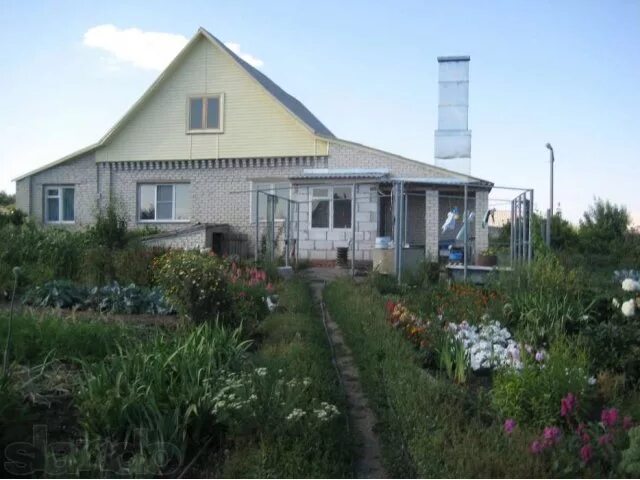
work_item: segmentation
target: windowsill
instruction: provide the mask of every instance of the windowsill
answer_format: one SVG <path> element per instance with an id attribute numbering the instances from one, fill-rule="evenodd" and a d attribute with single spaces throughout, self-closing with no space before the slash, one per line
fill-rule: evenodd
<path id="1" fill-rule="evenodd" d="M 76 223 L 74 219 L 73 221 L 44 221 L 45 225 L 72 225 Z"/>
<path id="2" fill-rule="evenodd" d="M 286 219 L 274 219 L 274 223 L 285 223 Z M 270 222 L 266 219 L 260 219 L 259 222 L 261 224 L 269 223 Z M 251 222 L 252 226 L 256 224 L 256 222 L 254 218 Z"/>
<path id="3" fill-rule="evenodd" d="M 322 227 L 310 227 L 310 230 L 321 231 L 350 231 L 351 227 L 338 228 Z"/>
<path id="4" fill-rule="evenodd" d="M 190 130 L 187 130 L 186 133 L 187 135 L 198 134 L 219 134 L 224 133 L 224 129 L 194 129 Z"/>
<path id="5" fill-rule="evenodd" d="M 137 220 L 137 223 L 142 224 L 187 224 L 191 223 L 191 220 Z"/>

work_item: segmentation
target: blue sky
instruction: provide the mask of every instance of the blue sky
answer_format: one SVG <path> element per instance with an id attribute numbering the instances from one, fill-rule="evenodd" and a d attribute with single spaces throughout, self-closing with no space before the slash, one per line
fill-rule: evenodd
<path id="1" fill-rule="evenodd" d="M 3 0 L 0 4 L 0 164 L 0 189 L 15 190 L 11 178 L 98 140 L 155 79 L 159 71 L 117 59 L 110 51 L 85 44 L 85 34 L 96 26 L 110 24 L 119 29 L 137 28 L 144 32 L 163 32 L 189 37 L 202 25 L 223 41 L 238 43 L 242 51 L 262 61 L 261 70 L 308 106 L 337 136 L 433 163 L 433 135 L 437 118 L 437 55 L 470 54 L 470 127 L 472 131 L 472 173 L 500 184 L 535 188 L 537 209 L 548 208 L 548 152 L 543 145 L 550 141 L 556 150 L 556 198 L 566 216 L 575 222 L 597 195 L 627 206 L 640 222 L 640 196 L 637 192 L 640 153 L 640 0 L 584 1 L 475 1 L 313 2 L 274 1 L 270 2 L 229 1 L 155 2 L 23 1 Z"/>

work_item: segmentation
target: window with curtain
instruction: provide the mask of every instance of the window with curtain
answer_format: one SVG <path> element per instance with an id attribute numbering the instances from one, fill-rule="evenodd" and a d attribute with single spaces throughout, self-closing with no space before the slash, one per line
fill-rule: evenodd
<path id="1" fill-rule="evenodd" d="M 204 131 L 218 132 L 222 130 L 222 94 L 216 94 L 218 95 L 193 97 L 189 98 L 188 107 L 188 131 L 193 132 Z"/>
<path id="2" fill-rule="evenodd" d="M 314 187 L 310 189 L 311 212 L 311 228 L 327 228 L 338 229 L 351 228 L 352 216 L 352 186 L 328 186 L 326 187 Z"/>
<path id="3" fill-rule="evenodd" d="M 176 183 L 174 184 L 142 184 L 138 185 L 138 219 L 143 222 L 158 222 L 189 221 L 191 216 L 191 196 L 190 185 L 186 183 Z"/>
<path id="4" fill-rule="evenodd" d="M 75 220 L 75 188 L 72 186 L 45 186 L 45 208 L 44 217 L 46 223 L 73 223 Z"/>

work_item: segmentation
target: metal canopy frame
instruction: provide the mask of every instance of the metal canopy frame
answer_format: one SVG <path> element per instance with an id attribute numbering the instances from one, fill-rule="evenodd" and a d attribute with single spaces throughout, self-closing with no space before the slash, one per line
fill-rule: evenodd
<path id="1" fill-rule="evenodd" d="M 260 245 L 261 241 L 260 236 L 261 223 L 265 224 L 265 230 L 267 249 L 265 255 L 271 262 L 275 261 L 276 257 L 275 252 L 277 248 L 277 243 L 275 228 L 276 222 L 275 218 L 278 202 L 286 202 L 286 218 L 282 221 L 284 222 L 283 229 L 285 233 L 284 246 L 285 250 L 284 255 L 286 267 L 290 266 L 291 248 L 292 241 L 295 241 L 295 247 L 293 251 L 293 260 L 296 267 L 298 263 L 300 239 L 300 213 L 299 202 L 286 197 L 281 196 L 274 194 L 269 191 L 259 189 L 254 191 L 256 192 L 255 221 L 255 235 L 254 258 L 256 262 L 260 259 Z M 266 219 L 260 220 L 260 214 L 261 196 L 263 201 L 266 202 Z"/>

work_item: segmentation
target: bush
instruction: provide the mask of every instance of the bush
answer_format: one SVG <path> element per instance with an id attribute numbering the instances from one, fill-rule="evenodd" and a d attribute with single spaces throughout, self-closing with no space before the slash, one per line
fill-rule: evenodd
<path id="1" fill-rule="evenodd" d="M 146 247 L 137 243 L 134 243 L 121 250 L 116 251 L 113 258 L 114 266 L 114 277 L 121 283 L 133 283 L 140 286 L 154 286 L 153 267 L 153 263 L 155 259 L 167 253 L 168 249 L 160 247 Z"/>
<path id="2" fill-rule="evenodd" d="M 629 432 L 629 445 L 627 449 L 622 452 L 622 459 L 619 467 L 620 472 L 632 478 L 636 478 L 640 477 L 640 427 L 634 427 Z"/>
<path id="3" fill-rule="evenodd" d="M 112 200 L 104 210 L 97 208 L 94 218 L 94 224 L 87 230 L 90 236 L 93 244 L 103 246 L 112 250 L 125 247 L 127 243 L 127 220 L 122 207 L 117 201 Z"/>
<path id="4" fill-rule="evenodd" d="M 554 344 L 543 362 L 539 362 L 530 357 L 525 357 L 523 369 L 519 370 L 509 368 L 498 372 L 494 379 L 494 384 L 492 392 L 493 403 L 503 417 L 512 418 L 523 424 L 540 427 L 550 424 L 559 419 L 560 413 L 558 406 L 563 398 L 569 393 L 579 396 L 583 401 L 582 408 L 587 408 L 588 400 L 594 396 L 588 373 L 588 358 L 584 352 L 572 347 L 565 341 L 559 341 Z"/>
<path id="5" fill-rule="evenodd" d="M 165 293 L 170 302 L 175 305 L 179 312 L 193 322 L 198 323 L 215 319 L 229 308 L 231 300 L 226 273 L 227 266 L 221 258 L 211 254 L 205 254 L 195 251 L 171 251 L 157 258 L 154 264 L 154 278 Z"/>

